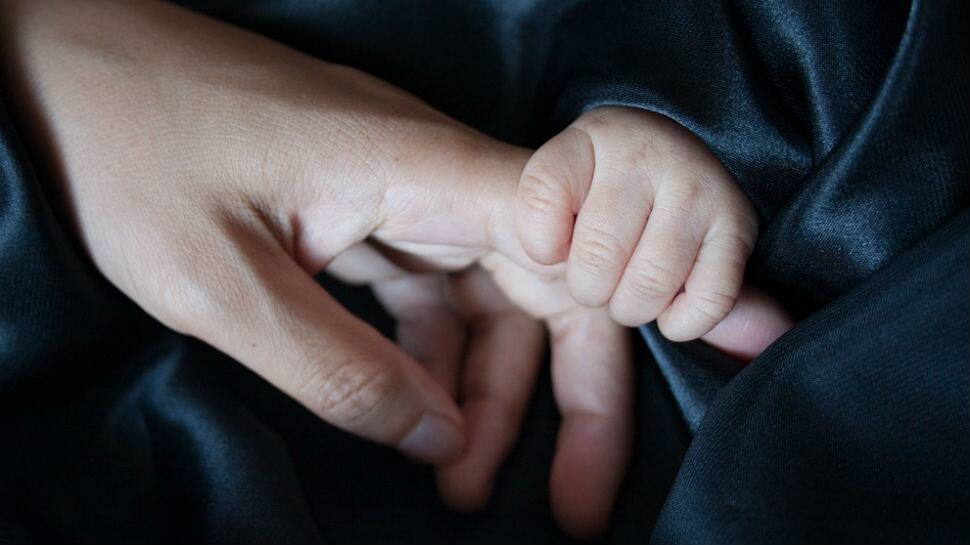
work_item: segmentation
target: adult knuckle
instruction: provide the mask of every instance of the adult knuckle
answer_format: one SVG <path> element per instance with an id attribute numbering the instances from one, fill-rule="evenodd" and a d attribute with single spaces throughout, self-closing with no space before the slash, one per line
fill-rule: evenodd
<path id="1" fill-rule="evenodd" d="M 321 369 L 310 374 L 301 389 L 302 395 L 309 399 L 313 409 L 332 421 L 344 425 L 351 425 L 375 413 L 390 397 L 398 381 L 395 372 L 389 368 L 378 368 L 368 365 L 363 365 L 357 359 L 350 359 L 330 369 Z"/>
<path id="2" fill-rule="evenodd" d="M 170 262 L 146 272 L 139 285 L 139 299 L 147 301 L 161 321 L 178 332 L 202 338 L 234 314 L 233 307 L 241 303 L 242 295 L 237 293 L 234 287 L 239 282 L 230 282 L 229 278 L 238 278 L 237 272 L 228 270 L 225 264 L 189 250 L 181 250 L 169 252 Z"/>
<path id="3" fill-rule="evenodd" d="M 160 284 L 151 289 L 154 310 L 158 319 L 172 329 L 183 334 L 203 338 L 218 320 L 221 313 L 220 304 L 212 297 L 212 290 L 190 283 L 181 278 L 174 285 L 168 284 Z"/>
<path id="4" fill-rule="evenodd" d="M 178 280 L 177 285 L 169 294 L 161 293 L 170 311 L 180 319 L 184 328 L 194 332 L 203 332 L 210 326 L 222 322 L 231 312 L 228 307 L 231 303 L 231 298 L 227 293 L 225 287 L 216 282 L 203 281 L 189 276 L 183 276 Z"/>

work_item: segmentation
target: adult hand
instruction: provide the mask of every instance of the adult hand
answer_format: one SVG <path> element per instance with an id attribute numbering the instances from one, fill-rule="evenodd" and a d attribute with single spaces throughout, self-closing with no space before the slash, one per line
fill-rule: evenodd
<path id="1" fill-rule="evenodd" d="M 464 446 L 463 418 L 450 396 L 411 358 L 334 302 L 311 277 L 333 258 L 380 227 L 401 199 L 426 198 L 455 181 L 471 184 L 504 179 L 510 196 L 521 164 L 507 163 L 511 148 L 470 130 L 402 91 L 352 69 L 327 64 L 250 33 L 162 2 L 3 0 L 4 67 L 30 127 L 39 128 L 50 163 L 60 165 L 62 191 L 81 240 L 100 272 L 148 312 L 176 331 L 198 337 L 241 362 L 330 423 L 428 462 L 442 463 L 456 457 Z M 485 201 L 460 224 L 439 243 L 477 238 L 490 202 Z M 461 267 L 476 256 L 469 254 L 451 265 Z"/>

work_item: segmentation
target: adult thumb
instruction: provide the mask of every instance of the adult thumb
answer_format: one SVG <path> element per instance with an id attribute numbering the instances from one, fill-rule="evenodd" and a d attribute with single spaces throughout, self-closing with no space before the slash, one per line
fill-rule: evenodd
<path id="1" fill-rule="evenodd" d="M 461 137 L 440 138 L 425 142 L 423 153 L 410 155 L 398 164 L 392 182 L 385 191 L 382 208 L 384 215 L 378 229 L 372 233 L 372 239 L 392 249 L 403 251 L 407 256 L 395 255 L 395 261 L 411 270 L 451 270 L 463 268 L 488 251 L 496 250 L 517 263 L 535 272 L 548 272 L 549 267 L 537 264 L 524 252 L 515 228 L 516 193 L 523 170 L 531 155 L 531 150 L 508 144 L 470 130 L 461 132 Z"/>
<path id="2" fill-rule="evenodd" d="M 397 448 L 415 459 L 439 465 L 458 457 L 464 444 L 463 419 L 455 403 L 415 360 L 337 303 L 310 276 L 280 248 L 271 244 L 255 249 L 247 243 L 228 250 L 236 254 L 223 261 L 233 265 L 224 275 L 210 275 L 201 307 L 182 321 L 182 330 L 205 341 L 239 361 L 329 423 L 356 435 Z"/>

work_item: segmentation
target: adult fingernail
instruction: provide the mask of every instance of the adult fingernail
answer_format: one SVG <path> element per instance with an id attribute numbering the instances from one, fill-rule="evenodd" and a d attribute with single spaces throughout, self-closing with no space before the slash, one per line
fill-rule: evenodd
<path id="1" fill-rule="evenodd" d="M 401 451 L 410 457 L 433 464 L 440 464 L 453 460 L 463 451 L 464 437 L 462 430 L 458 423 L 443 415 L 432 412 L 426 412 L 418 423 L 404 438 L 397 446 Z"/>

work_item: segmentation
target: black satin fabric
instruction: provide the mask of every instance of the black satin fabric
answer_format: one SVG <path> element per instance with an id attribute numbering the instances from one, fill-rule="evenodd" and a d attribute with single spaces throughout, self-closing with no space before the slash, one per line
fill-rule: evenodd
<path id="1" fill-rule="evenodd" d="M 697 134 L 731 171 L 758 211 L 763 227 L 748 276 L 780 299 L 801 322 L 743 370 L 700 343 L 674 345 L 646 326 L 638 350 L 637 449 L 605 543 L 969 543 L 970 535 L 970 99 L 968 4 L 960 0 L 878 2 L 534 0 L 379 1 L 335 0 L 184 0 L 185 5 L 262 33 L 322 58 L 362 68 L 409 90 L 472 126 L 513 143 L 536 146 L 591 107 L 616 103 L 664 113 Z M 245 370 L 208 347 L 163 329 L 117 292 L 93 269 L 54 210 L 45 168 L 18 137 L 17 112 L 5 109 L 0 125 L 0 542 L 567 543 L 550 518 L 546 485 L 558 418 L 546 376 L 533 402 L 521 439 L 501 473 L 489 509 L 473 516 L 449 513 L 436 498 L 429 469 L 330 428 Z M 322 281 L 385 332 L 391 325 L 369 294 Z"/>

